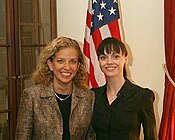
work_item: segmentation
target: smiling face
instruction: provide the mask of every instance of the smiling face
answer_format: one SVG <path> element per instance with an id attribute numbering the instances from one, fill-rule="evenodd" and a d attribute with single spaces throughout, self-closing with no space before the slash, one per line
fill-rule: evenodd
<path id="1" fill-rule="evenodd" d="M 52 62 L 50 59 L 47 61 L 49 67 L 52 72 L 53 70 L 53 78 L 54 84 L 55 84 L 63 85 L 72 84 L 73 79 L 75 76 L 79 68 L 79 64 L 80 65 L 78 61 L 78 53 L 76 49 L 75 48 L 67 47 L 69 48 L 64 48 L 59 50 L 55 55 Z"/>
<path id="2" fill-rule="evenodd" d="M 111 77 L 115 77 L 115 76 L 119 77 L 123 77 L 123 73 L 124 65 L 125 65 L 127 61 L 127 57 L 126 57 L 123 55 L 122 54 L 121 50 L 120 53 L 116 53 L 112 51 L 110 52 L 112 53 L 107 53 L 105 50 L 104 54 L 100 55 L 99 58 L 99 64 L 102 71 L 108 78 Z"/>
<path id="3" fill-rule="evenodd" d="M 128 53 L 126 47 L 124 43 L 117 39 L 112 37 L 108 37 L 103 40 L 102 41 L 99 45 L 97 51 L 98 60 L 99 60 L 100 67 L 102 71 L 107 77 L 108 78 L 115 77 L 113 76 L 124 79 L 127 78 L 126 68 L 125 65 L 127 62 L 128 57 Z"/>

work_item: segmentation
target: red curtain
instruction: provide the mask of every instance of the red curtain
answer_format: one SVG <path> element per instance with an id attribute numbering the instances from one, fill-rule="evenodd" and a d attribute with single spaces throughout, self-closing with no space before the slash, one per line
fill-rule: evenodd
<path id="1" fill-rule="evenodd" d="M 165 53 L 167 72 L 169 73 L 169 77 L 166 73 L 165 80 L 164 100 L 163 103 L 163 112 L 160 126 L 159 135 L 159 140 L 175 140 L 175 87 L 174 83 L 175 79 L 175 0 L 164 0 L 164 20 L 165 42 Z"/>

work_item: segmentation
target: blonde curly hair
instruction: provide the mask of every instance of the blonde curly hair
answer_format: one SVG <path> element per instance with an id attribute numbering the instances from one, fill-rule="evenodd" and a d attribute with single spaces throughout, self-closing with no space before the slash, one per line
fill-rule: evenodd
<path id="1" fill-rule="evenodd" d="M 79 70 L 78 71 L 76 75 L 73 79 L 73 83 L 76 85 L 86 87 L 87 89 L 87 78 L 86 69 L 86 65 L 85 61 L 84 56 L 78 43 L 76 40 L 66 37 L 58 37 L 52 41 L 41 51 L 36 69 L 32 74 L 32 79 L 34 83 L 35 84 L 39 84 L 48 85 L 53 82 L 53 73 L 49 68 L 47 62 L 48 59 L 53 60 L 56 54 L 60 49 L 69 48 L 69 47 L 74 48 L 77 50 L 78 54 L 78 61 L 80 64 Z"/>

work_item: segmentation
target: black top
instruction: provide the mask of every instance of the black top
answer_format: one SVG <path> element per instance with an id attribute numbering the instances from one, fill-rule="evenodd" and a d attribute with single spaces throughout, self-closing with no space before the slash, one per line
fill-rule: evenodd
<path id="1" fill-rule="evenodd" d="M 143 123 L 144 139 L 147 140 L 157 140 L 156 127 L 154 111 L 153 107 L 154 95 L 152 91 L 148 89 L 139 87 L 139 86 L 133 84 L 127 79 L 126 81 L 120 90 L 117 97 L 113 103 L 110 106 L 108 102 L 106 93 L 107 85 L 105 85 L 101 87 L 92 89 L 96 94 L 93 117 L 92 122 L 93 129 L 95 130 L 96 134 L 96 139 L 99 140 L 139 140 L 141 123 L 142 125 Z"/>
<path id="2" fill-rule="evenodd" d="M 58 104 L 60 108 L 61 113 L 63 118 L 63 139 L 61 140 L 70 140 L 70 136 L 69 123 L 69 119 L 71 107 L 71 96 L 68 95 L 63 95 L 56 93 L 57 95 L 58 96 L 63 99 L 67 97 L 68 96 L 70 96 L 65 100 L 61 101 L 61 100 L 57 98 Z"/>

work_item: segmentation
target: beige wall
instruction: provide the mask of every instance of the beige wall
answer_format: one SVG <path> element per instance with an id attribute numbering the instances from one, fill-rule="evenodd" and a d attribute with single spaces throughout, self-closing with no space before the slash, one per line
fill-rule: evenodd
<path id="1" fill-rule="evenodd" d="M 132 1 L 124 0 L 120 0 L 121 16 L 120 22 L 123 39 L 126 44 L 131 51 L 130 54 L 129 71 L 131 79 L 136 83 L 144 87 L 148 87 L 154 91 L 156 96 L 155 107 L 156 118 L 158 127 L 159 128 L 160 121 L 162 112 L 163 92 L 164 88 L 164 74 L 162 66 L 164 62 L 164 43 L 163 34 L 164 36 L 163 27 L 163 0 L 136 0 Z M 58 36 L 68 36 L 76 39 L 83 42 L 84 32 L 85 26 L 86 12 L 88 0 L 57 0 L 58 12 Z"/>

